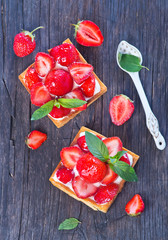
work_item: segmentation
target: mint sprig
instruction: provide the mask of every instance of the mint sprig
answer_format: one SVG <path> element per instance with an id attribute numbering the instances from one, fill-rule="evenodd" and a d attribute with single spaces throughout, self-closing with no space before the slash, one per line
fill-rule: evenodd
<path id="1" fill-rule="evenodd" d="M 132 167 L 128 164 L 122 161 L 119 161 L 122 156 L 127 152 L 125 151 L 120 151 L 114 156 L 109 156 L 109 152 L 106 146 L 103 141 L 93 134 L 89 132 L 85 131 L 85 137 L 87 145 L 89 150 L 95 157 L 104 162 L 108 162 L 107 163 L 112 170 L 116 173 L 123 179 L 127 181 L 134 182 L 138 181 L 138 180 L 137 176 L 133 167 Z"/>
<path id="2" fill-rule="evenodd" d="M 145 69 L 150 70 L 146 67 L 141 65 L 140 62 L 140 58 L 139 58 L 136 56 L 128 54 L 123 54 L 119 53 L 118 56 L 119 63 L 122 68 L 129 72 L 137 72 L 141 70 L 143 68 L 147 68 Z"/>
<path id="3" fill-rule="evenodd" d="M 78 99 L 69 99 L 61 98 L 57 100 L 52 100 L 43 105 L 32 114 L 31 120 L 37 120 L 42 118 L 49 114 L 52 110 L 54 106 L 58 108 L 60 108 L 60 105 L 65 108 L 75 108 L 79 107 L 83 105 L 88 102 Z"/>
<path id="4" fill-rule="evenodd" d="M 69 230 L 73 229 L 77 227 L 79 223 L 81 223 L 78 219 L 74 218 L 70 218 L 65 220 L 59 225 L 58 231 L 59 230 Z"/>

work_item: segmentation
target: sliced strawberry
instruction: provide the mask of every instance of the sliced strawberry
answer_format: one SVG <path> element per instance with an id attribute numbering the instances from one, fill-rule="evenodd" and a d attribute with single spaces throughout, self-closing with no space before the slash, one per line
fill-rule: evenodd
<path id="1" fill-rule="evenodd" d="M 55 67 L 55 61 L 53 57 L 48 54 L 43 52 L 40 52 L 36 54 L 35 61 L 35 68 L 37 73 L 42 77 L 46 76 L 49 72 L 51 69 Z"/>
<path id="2" fill-rule="evenodd" d="M 110 183 L 109 185 L 105 186 L 103 186 L 99 187 L 99 188 L 94 197 L 94 198 L 96 202 L 96 203 L 101 204 L 106 203 L 114 199 L 114 198 L 117 194 L 119 189 L 119 185 L 114 183 Z"/>
<path id="3" fill-rule="evenodd" d="M 74 178 L 72 182 L 72 186 L 77 196 L 78 197 L 84 199 L 88 197 L 93 196 L 96 192 L 98 188 L 93 184 L 91 183 L 86 183 L 83 179 L 78 176 Z"/>
<path id="4" fill-rule="evenodd" d="M 81 177 L 87 182 L 90 183 L 95 183 L 101 181 L 102 181 L 105 176 L 107 171 L 107 167 L 105 163 L 101 161 L 97 158 L 92 155 L 91 153 L 87 153 L 80 158 L 77 163 L 76 168 L 77 169 L 80 176 Z"/>
<path id="5" fill-rule="evenodd" d="M 79 54 L 74 45 L 73 44 L 65 43 L 63 44 L 62 44 L 51 49 L 50 54 L 50 55 L 54 57 L 55 61 L 56 61 L 63 66 L 68 66 L 72 63 L 79 60 Z"/>
<path id="6" fill-rule="evenodd" d="M 96 24 L 91 21 L 87 20 L 83 20 L 85 21 L 79 21 L 76 26 L 75 24 L 75 29 L 76 41 L 80 44 L 84 46 L 100 46 L 103 42 L 104 39 L 102 34 L 99 28 Z"/>
<path id="7" fill-rule="evenodd" d="M 103 137 L 102 137 L 98 135 L 95 135 L 101 140 L 103 140 Z"/>
<path id="8" fill-rule="evenodd" d="M 130 161 L 127 153 L 126 153 L 118 160 L 121 161 L 122 161 L 130 165 Z"/>
<path id="9" fill-rule="evenodd" d="M 126 204 L 125 209 L 126 213 L 131 216 L 136 216 L 141 214 L 144 210 L 145 206 L 143 201 L 140 195 L 138 194 L 137 194 Z"/>
<path id="10" fill-rule="evenodd" d="M 107 172 L 105 177 L 102 182 L 102 184 L 106 184 L 106 185 L 111 183 L 115 181 L 118 176 L 119 175 L 115 173 L 109 166 L 108 164 L 107 166 Z"/>
<path id="11" fill-rule="evenodd" d="M 111 156 L 115 156 L 116 155 L 118 151 L 122 151 L 122 146 L 123 146 L 121 141 L 120 138 L 116 137 L 109 137 L 111 138 L 107 138 L 103 140 L 104 144 L 105 144 L 109 151 L 109 155 Z"/>
<path id="12" fill-rule="evenodd" d="M 93 74 L 91 74 L 91 76 L 85 80 L 85 81 L 80 87 L 83 93 L 86 97 L 92 97 L 94 95 L 95 87 L 95 78 Z"/>
<path id="13" fill-rule="evenodd" d="M 93 71 L 93 66 L 89 64 L 85 63 L 77 62 L 75 62 L 71 64 L 68 69 L 69 69 L 69 71 L 71 75 L 75 81 L 76 83 L 80 85 L 81 84 L 90 76 Z"/>
<path id="14" fill-rule="evenodd" d="M 31 90 L 32 86 L 37 83 L 42 81 L 41 80 L 41 79 L 35 69 L 34 66 L 30 66 L 32 67 L 29 67 L 25 75 L 25 83 L 27 87 Z"/>
<path id="15" fill-rule="evenodd" d="M 65 108 L 61 106 L 59 107 L 61 108 L 58 108 L 54 106 L 52 110 L 49 114 L 54 118 L 61 118 L 68 115 L 70 113 L 71 109 L 69 108 Z"/>
<path id="16" fill-rule="evenodd" d="M 74 178 L 74 174 L 72 170 L 71 169 L 67 169 L 67 168 L 63 166 L 64 167 L 59 168 L 56 173 L 56 175 L 59 181 L 63 182 L 65 184 L 69 182 Z"/>
<path id="17" fill-rule="evenodd" d="M 41 132 L 36 130 L 35 130 L 30 133 L 29 134 L 26 138 L 26 141 L 25 141 L 28 147 L 34 150 L 35 149 L 39 148 L 42 144 L 45 140 L 46 142 L 47 136 L 47 134 Z"/>
<path id="18" fill-rule="evenodd" d="M 89 150 L 86 143 L 85 136 L 82 136 L 78 138 L 77 143 L 81 149 L 85 152 L 89 152 Z"/>
<path id="19" fill-rule="evenodd" d="M 49 72 L 49 73 L 46 77 L 45 81 L 45 85 L 50 93 L 57 96 L 62 96 L 66 94 L 72 90 L 73 86 L 73 80 L 71 76 L 67 71 L 61 69 L 55 70 L 57 69 L 53 69 L 53 70 Z"/>
<path id="20" fill-rule="evenodd" d="M 32 104 L 36 105 L 37 106 L 41 106 L 51 100 L 51 98 L 50 94 L 45 86 L 41 81 L 40 83 L 38 83 L 34 84 L 34 85 L 31 89 L 31 100 Z"/>
<path id="21" fill-rule="evenodd" d="M 73 99 L 78 99 L 86 101 L 85 100 L 84 96 L 80 88 L 77 88 L 75 89 L 71 92 L 67 94 L 66 93 L 66 98 Z M 75 108 L 72 108 L 76 111 L 82 111 L 86 109 L 87 108 L 87 104 L 84 104 L 83 106 Z"/>
<path id="22" fill-rule="evenodd" d="M 83 155 L 84 154 L 81 150 L 81 149 L 75 146 L 69 146 L 71 147 L 66 147 L 61 150 L 60 154 L 62 162 L 64 166 L 70 169 L 73 169 L 77 162 Z"/>
<path id="23" fill-rule="evenodd" d="M 111 101 L 110 100 L 109 110 L 112 122 L 116 125 L 119 126 L 126 122 L 132 115 L 134 111 L 134 105 L 132 101 L 127 96 L 120 94 L 122 95 L 120 95 L 113 97 Z"/>

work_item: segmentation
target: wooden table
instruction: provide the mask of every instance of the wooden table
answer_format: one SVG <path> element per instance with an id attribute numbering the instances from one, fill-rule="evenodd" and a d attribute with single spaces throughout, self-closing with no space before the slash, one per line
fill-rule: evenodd
<path id="1" fill-rule="evenodd" d="M 168 46 L 167 42 L 168 36 L 168 1 L 164 0 L 127 0 L 123 1 L 83 0 L 78 1 L 72 0 L 31 0 L 27 1 L 15 0 L 1 0 L 0 37 L 0 119 L 1 129 L 0 152 L 0 240 L 70 240 L 109 240 L 113 239 L 140 240 L 166 240 L 168 236 L 168 166 L 167 162 L 168 154 L 168 147 L 163 151 L 157 150 L 152 137 L 146 127 L 144 112 L 139 98 L 130 77 L 118 68 L 115 57 L 118 43 L 124 39 L 136 46 L 141 52 L 143 56 L 143 64 L 151 70 L 141 70 L 140 77 L 153 111 L 159 120 L 161 133 L 168 139 Z M 138 183 L 126 183 L 125 187 L 107 214 L 93 211 L 83 204 L 71 198 L 51 185 L 48 180 L 60 159 L 59 153 L 62 147 L 68 146 L 82 125 L 97 131 L 107 136 L 118 136 L 122 139 L 124 146 L 141 156 L 136 168 L 139 179 Z M 37 52 L 46 50 L 62 42 L 68 37 L 70 38 L 89 63 L 93 65 L 96 73 L 108 87 L 108 92 L 96 102 L 61 129 L 57 129 L 47 117 L 38 121 L 31 122 L 30 117 L 36 107 L 31 105 L 29 96 L 17 77 L 28 65 L 32 63 Z M 104 36 L 104 44 L 97 48 L 89 48 L 78 45 L 73 37 L 74 30 L 70 23 L 76 23 L 78 19 L 88 19 L 94 21 L 100 28 Z M 131 119 L 121 127 L 112 125 L 108 111 L 109 102 L 113 96 L 122 93 L 134 100 L 135 111 Z M 15 55 L 12 48 L 14 36 L 22 29 L 31 30 L 40 25 L 45 26 L 45 30 L 39 30 L 36 34 L 37 45 L 35 51 L 30 55 L 22 59 Z M 124 210 L 125 205 L 135 193 L 141 194 L 145 202 L 145 211 L 140 217 L 134 218 L 127 216 Z M 28 149 L 24 142 L 25 136 L 33 129 L 40 130 L 47 133 L 48 139 L 40 148 L 34 151 Z M 70 217 L 77 217 L 82 223 L 77 229 L 69 231 L 58 231 L 58 226 L 64 219 Z"/>

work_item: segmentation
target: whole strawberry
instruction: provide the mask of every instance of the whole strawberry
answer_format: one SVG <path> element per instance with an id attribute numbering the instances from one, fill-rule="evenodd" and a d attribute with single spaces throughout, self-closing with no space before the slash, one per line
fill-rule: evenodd
<path id="1" fill-rule="evenodd" d="M 35 37 L 36 36 L 32 33 L 41 28 L 44 28 L 41 26 L 39 26 L 31 32 L 23 30 L 23 31 L 15 36 L 13 45 L 13 49 L 15 53 L 18 57 L 23 57 L 28 55 L 32 53 L 34 50 L 36 46 Z"/>

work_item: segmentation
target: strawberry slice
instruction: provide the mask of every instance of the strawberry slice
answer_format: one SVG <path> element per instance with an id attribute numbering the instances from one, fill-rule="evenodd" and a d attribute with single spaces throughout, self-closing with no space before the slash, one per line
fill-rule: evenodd
<path id="1" fill-rule="evenodd" d="M 35 69 L 34 66 L 30 66 L 32 67 L 29 67 L 26 73 L 25 78 L 25 83 L 27 87 L 31 90 L 32 86 L 37 83 L 42 81 L 41 80 L 41 79 Z"/>
<path id="2" fill-rule="evenodd" d="M 78 160 L 82 157 L 84 153 L 81 150 L 81 149 L 75 146 L 69 146 L 71 147 L 66 147 L 61 150 L 60 154 L 63 165 L 69 169 L 73 169 L 75 166 Z"/>
<path id="3" fill-rule="evenodd" d="M 92 97 L 94 95 L 95 87 L 95 78 L 93 74 L 91 74 L 91 76 L 87 79 L 85 81 L 80 87 L 83 93 L 86 97 Z"/>
<path id="4" fill-rule="evenodd" d="M 36 54 L 35 61 L 35 68 L 37 73 L 42 77 L 46 76 L 51 69 L 55 67 L 55 61 L 53 57 L 48 54 L 43 52 L 40 52 Z"/>
<path id="5" fill-rule="evenodd" d="M 75 62 L 71 64 L 68 69 L 69 69 L 71 75 L 76 83 L 80 85 L 81 84 L 90 76 L 93 71 L 93 66 L 89 64 L 85 63 L 77 62 Z"/>
<path id="6" fill-rule="evenodd" d="M 103 186 L 99 187 L 99 188 L 94 197 L 94 198 L 96 202 L 96 203 L 101 204 L 106 203 L 114 199 L 114 198 L 117 194 L 119 189 L 119 185 L 114 183 L 112 183 L 106 186 Z"/>
<path id="7" fill-rule="evenodd" d="M 127 153 L 126 153 L 118 160 L 121 161 L 122 161 L 130 165 L 130 161 Z"/>
<path id="8" fill-rule="evenodd" d="M 54 106 L 52 110 L 49 114 L 54 118 L 61 118 L 68 115 L 70 113 L 71 109 L 69 108 L 65 108 L 61 106 L 59 107 L 61 108 L 58 108 Z"/>
<path id="9" fill-rule="evenodd" d="M 121 141 L 120 138 L 116 137 L 109 137 L 111 138 L 107 138 L 103 140 L 104 144 L 105 144 L 109 151 L 109 155 L 111 156 L 115 156 L 116 155 L 118 151 L 122 151 L 122 146 L 123 146 Z"/>
<path id="10" fill-rule="evenodd" d="M 47 134 L 41 132 L 36 130 L 35 130 L 30 133 L 29 134 L 26 138 L 26 142 L 25 140 L 27 146 L 32 149 L 34 150 L 35 149 L 39 148 L 42 144 L 45 140 L 46 142 L 47 136 Z"/>
<path id="11" fill-rule="evenodd" d="M 140 195 L 138 194 L 137 194 L 126 204 L 125 209 L 126 213 L 131 216 L 136 216 L 141 214 L 144 210 L 145 206 L 143 201 Z"/>
<path id="12" fill-rule="evenodd" d="M 45 86 L 41 81 L 40 83 L 36 83 L 31 89 L 31 103 L 37 106 L 41 106 L 51 100 L 51 98 L 50 94 Z"/>
<path id="13" fill-rule="evenodd" d="M 91 21 L 87 20 L 83 20 L 85 21 L 79 21 L 75 27 L 75 35 L 76 41 L 80 44 L 84 46 L 100 46 L 103 42 L 104 39 L 102 34 L 99 28 L 96 24 Z"/>
<path id="14" fill-rule="evenodd" d="M 85 98 L 80 88 L 77 88 L 75 89 L 71 92 L 67 94 L 66 93 L 66 98 L 73 99 L 77 99 L 84 100 L 85 102 Z M 82 111 L 86 109 L 87 107 L 87 103 L 82 106 L 75 108 L 73 108 L 73 110 L 78 111 Z"/>
<path id="15" fill-rule="evenodd" d="M 119 126 L 126 122 L 132 115 L 134 111 L 134 106 L 132 100 L 130 100 L 127 96 L 120 94 L 122 95 L 120 95 L 113 97 L 111 101 L 110 100 L 109 110 L 112 122 L 116 125 Z"/>
<path id="16" fill-rule="evenodd" d="M 89 150 L 86 143 L 85 136 L 82 136 L 78 138 L 77 143 L 81 149 L 85 152 L 89 152 Z"/>
<path id="17" fill-rule="evenodd" d="M 71 181 L 74 177 L 74 175 L 73 170 L 69 169 L 67 169 L 67 168 L 63 166 L 57 170 L 56 175 L 59 181 L 63 182 L 65 184 Z"/>
<path id="18" fill-rule="evenodd" d="M 93 196 L 96 192 L 98 188 L 93 184 L 91 183 L 86 183 L 83 179 L 78 176 L 74 178 L 72 182 L 72 186 L 77 196 L 78 197 L 84 199 L 88 197 Z"/>
<path id="19" fill-rule="evenodd" d="M 118 176 L 119 175 L 115 173 L 109 166 L 108 164 L 107 166 L 107 172 L 105 178 L 102 180 L 102 184 L 108 185 L 109 184 L 116 180 L 116 179 Z"/>

